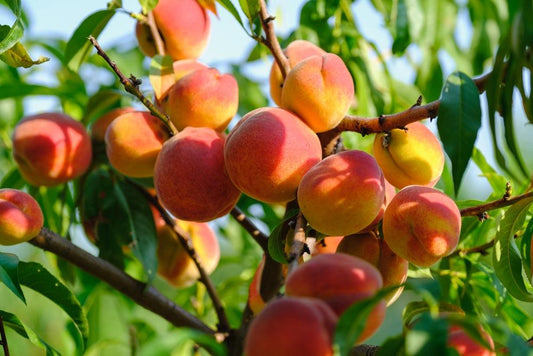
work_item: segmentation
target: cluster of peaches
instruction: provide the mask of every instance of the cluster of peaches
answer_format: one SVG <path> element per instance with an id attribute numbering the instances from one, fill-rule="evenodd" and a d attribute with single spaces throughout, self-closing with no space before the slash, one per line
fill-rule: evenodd
<path id="1" fill-rule="evenodd" d="M 318 134 L 335 128 L 348 112 L 354 97 L 353 79 L 341 58 L 305 41 L 294 41 L 285 51 L 292 68 L 284 79 L 276 62 L 270 72 L 270 96 L 279 107 L 258 108 L 243 116 L 226 136 L 225 131 L 238 109 L 238 85 L 233 77 L 196 61 L 205 46 L 209 30 L 209 19 L 205 9 L 195 0 L 160 0 L 153 13 L 167 52 L 173 59 L 174 77 L 157 93 L 156 104 L 170 119 L 172 129 L 148 112 L 125 107 L 109 112 L 94 123 L 91 130 L 93 145 L 104 142 L 109 163 L 117 172 L 130 177 L 151 177 L 160 202 L 190 234 L 208 273 L 215 268 L 219 255 L 216 238 L 206 222 L 224 216 L 236 205 L 241 193 L 268 204 L 283 204 L 295 200 L 310 227 L 326 237 L 324 243 L 343 237 L 335 253 L 318 253 L 286 276 L 285 296 L 265 305 L 260 299 L 257 277 L 252 284 L 250 304 L 257 315 L 250 328 L 245 347 L 245 355 L 328 355 L 332 353 L 332 336 L 339 316 L 353 303 L 371 296 L 383 287 L 400 285 L 407 279 L 408 263 L 426 268 L 453 252 L 457 245 L 461 226 L 460 212 L 452 199 L 433 188 L 443 171 L 444 155 L 438 139 L 421 123 L 413 123 L 404 128 L 376 135 L 372 155 L 358 150 L 343 151 L 324 158 Z M 75 178 L 87 171 L 91 162 L 91 139 L 81 124 L 64 114 L 49 113 L 27 117 L 19 122 L 13 135 L 14 156 L 24 178 L 33 185 L 52 186 Z M 174 233 L 154 210 L 154 218 L 158 233 L 159 273 L 176 286 L 189 285 L 198 279 L 198 273 L 182 249 Z M 362 342 L 378 329 L 384 317 L 386 305 L 392 303 L 402 291 L 398 288 L 375 306 L 358 342 Z M 148 25 L 138 24 L 137 31 L 140 46 L 147 55 L 155 55 Z M 0 236 L 5 240 L 7 228 L 0 224 Z M 3 213 L 3 198 L 0 194 L 0 217 Z M 470 340 L 468 347 L 483 347 Z"/>

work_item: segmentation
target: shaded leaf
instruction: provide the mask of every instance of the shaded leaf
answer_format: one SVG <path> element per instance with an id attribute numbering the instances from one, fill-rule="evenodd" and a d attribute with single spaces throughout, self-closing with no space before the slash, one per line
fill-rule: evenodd
<path id="1" fill-rule="evenodd" d="M 522 262 L 514 242 L 514 234 L 521 228 L 530 206 L 533 202 L 533 198 L 524 199 L 512 205 L 505 213 L 501 221 L 496 234 L 493 252 L 493 263 L 496 274 L 501 282 L 512 296 L 516 299 L 529 302 L 533 302 L 533 294 L 527 290 L 522 274 Z"/>
<path id="2" fill-rule="evenodd" d="M 393 12 L 393 18 L 392 18 L 394 25 L 394 40 L 392 46 L 392 51 L 394 55 L 403 54 L 410 42 L 409 29 L 409 22 L 407 14 L 407 6 L 404 0 L 397 0 L 394 7 Z"/>
<path id="3" fill-rule="evenodd" d="M 20 283 L 30 288 L 48 298 L 66 312 L 75 324 L 85 344 L 87 339 L 89 326 L 85 313 L 79 302 L 71 291 L 54 276 L 49 272 L 40 264 L 33 262 L 19 262 L 19 277 Z"/>
<path id="4" fill-rule="evenodd" d="M 92 47 L 92 45 L 88 39 L 91 34 L 96 39 L 116 12 L 113 10 L 102 10 L 93 13 L 84 19 L 74 32 L 67 44 L 65 51 L 65 61 L 70 69 L 76 72 L 84 61 L 86 57 L 89 53 Z"/>
<path id="5" fill-rule="evenodd" d="M 463 175 L 472 154 L 478 131 L 481 126 L 481 110 L 479 96 L 479 92 L 474 82 L 466 74 L 459 72 L 454 72 L 448 78 L 443 88 L 437 123 L 439 134 L 445 150 L 449 157 L 452 163 L 452 175 L 454 183 L 454 190 L 457 195 Z"/>
<path id="6" fill-rule="evenodd" d="M 405 344 L 406 354 L 411 355 L 441 355 L 446 348 L 448 331 L 448 323 L 443 318 L 433 319 L 429 313 L 423 313 L 414 325 L 412 329 L 407 332 L 405 339 Z"/>
<path id="7" fill-rule="evenodd" d="M 285 251 L 286 240 L 288 232 L 288 228 L 287 224 L 289 220 L 293 219 L 298 213 L 298 209 L 290 209 L 292 210 L 287 210 L 281 222 L 274 228 L 269 236 L 268 241 L 268 250 L 269 254 L 276 262 L 284 264 L 288 263 L 287 257 Z"/>
<path id="8" fill-rule="evenodd" d="M 14 46 L 9 49 L 1 54 L 0 55 L 0 59 L 9 65 L 13 67 L 21 67 L 28 68 L 34 65 L 42 64 L 43 63 L 49 61 L 49 58 L 41 56 L 37 60 L 33 60 L 29 55 L 25 48 L 21 43 L 17 42 Z"/>
<path id="9" fill-rule="evenodd" d="M 20 321 L 20 320 L 16 315 L 0 310 L 0 316 L 5 326 L 10 328 L 23 337 L 29 340 L 33 344 L 41 348 L 46 350 L 46 356 L 60 355 L 60 353 L 51 346 L 49 345 L 43 340 L 32 330 Z"/>
<path id="10" fill-rule="evenodd" d="M 0 252 L 0 281 L 6 285 L 20 300 L 26 303 L 25 297 L 19 283 L 18 272 L 18 267 L 19 261 L 17 256 L 13 254 L 5 253 Z"/>
<path id="11" fill-rule="evenodd" d="M 525 271 L 531 285 L 533 286 L 533 251 L 532 247 L 533 239 L 533 219 L 530 219 L 525 231 L 522 239 L 521 246 L 522 258 Z"/>

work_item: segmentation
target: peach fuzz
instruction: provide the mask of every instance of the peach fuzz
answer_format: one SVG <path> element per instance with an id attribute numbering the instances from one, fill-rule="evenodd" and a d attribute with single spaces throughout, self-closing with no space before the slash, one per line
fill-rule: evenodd
<path id="1" fill-rule="evenodd" d="M 239 99 L 237 82 L 233 76 L 229 74 L 222 74 L 216 69 L 209 68 L 195 70 L 186 75 L 179 80 L 170 88 L 168 96 L 168 101 L 165 105 L 166 111 L 170 119 L 179 131 L 188 126 L 199 127 L 208 127 L 219 131 L 223 131 L 237 112 Z"/>
<path id="2" fill-rule="evenodd" d="M 341 58 L 334 54 L 327 53 L 321 56 L 314 55 L 303 60 L 290 70 L 285 80 L 282 92 L 282 103 L 281 107 L 293 112 L 299 117 L 317 133 L 323 132 L 336 127 L 347 113 L 353 100 L 354 94 L 354 83 L 351 75 Z"/>
<path id="3" fill-rule="evenodd" d="M 157 248 L 158 268 L 158 274 L 175 287 L 184 288 L 193 284 L 201 277 L 195 264 L 183 247 L 171 227 L 167 225 L 158 225 L 156 220 L 158 244 Z M 189 222 L 176 220 L 177 224 L 189 234 L 193 246 L 201 262 L 203 267 L 208 274 L 214 271 L 218 263 L 220 256 L 220 250 L 217 238 L 214 232 L 207 223 Z"/>
<path id="4" fill-rule="evenodd" d="M 165 45 L 166 54 L 170 55 L 174 60 L 187 59 L 196 59 L 202 54 L 208 42 L 210 31 L 210 20 L 206 10 L 201 6 L 197 0 L 159 0 L 153 11 L 155 21 Z M 140 48 L 146 55 L 151 57 L 156 54 L 155 44 L 150 32 L 148 25 L 138 23 L 136 29 L 136 33 Z"/>
<path id="5" fill-rule="evenodd" d="M 385 133 L 376 134 L 373 146 L 373 154 L 384 173 L 386 179 L 397 188 L 400 189 L 409 185 L 424 185 L 432 187 L 437 183 L 442 173 L 444 165 L 444 152 L 438 140 L 435 136 L 425 125 L 420 122 L 415 122 L 406 126 L 407 130 L 399 129 L 395 129 L 391 130 L 389 138 L 386 138 Z"/>
<path id="6" fill-rule="evenodd" d="M 443 257 L 453 253 L 458 243 L 461 226 L 461 216 L 459 210 L 454 201 L 443 193 L 435 189 L 422 186 L 408 186 L 398 192 L 392 200 L 385 211 L 382 225 L 384 238 L 391 250 L 401 257 L 418 266 L 423 267 L 431 266 Z"/>
<path id="7" fill-rule="evenodd" d="M 229 134 L 224 154 L 228 173 L 234 184 L 244 193 L 258 200 L 269 203 L 283 203 L 292 200 L 296 197 L 296 191 L 302 177 L 310 168 L 321 160 L 322 152 L 320 142 L 315 133 L 293 114 L 280 108 L 259 108 L 245 115 Z"/>
<path id="8" fill-rule="evenodd" d="M 404 283 L 407 279 L 408 267 L 408 261 L 398 256 L 392 251 L 384 240 L 371 233 L 351 235 L 344 237 L 338 246 L 336 252 L 348 254 L 365 260 L 377 268 L 380 272 L 383 279 L 383 287 L 397 286 Z M 403 290 L 403 286 L 387 295 L 384 299 L 386 300 L 387 306 L 392 304 L 400 295 Z"/>
<path id="9" fill-rule="evenodd" d="M 226 172 L 224 161 L 224 154 L 225 136 L 209 128 L 201 128 L 187 127 L 165 143 L 157 159 L 155 167 L 154 182 L 158 197 L 165 208 L 178 219 L 203 222 L 212 220 L 227 214 L 235 205 L 241 193 L 232 183 Z"/>
<path id="10" fill-rule="evenodd" d="M 303 60 L 313 55 L 322 55 L 327 53 L 319 47 L 308 41 L 302 40 L 295 40 L 288 45 L 284 52 L 289 62 L 291 68 Z M 280 69 L 276 61 L 274 59 L 270 72 L 269 78 L 271 99 L 278 105 L 281 106 L 281 96 L 284 79 Z"/>
<path id="11" fill-rule="evenodd" d="M 116 108 L 109 111 L 101 116 L 92 124 L 91 129 L 91 137 L 93 140 L 103 142 L 105 139 L 105 133 L 108 127 L 118 116 L 135 111 L 134 107 L 122 107 L 120 108 Z"/>
<path id="12" fill-rule="evenodd" d="M 319 299 L 305 298 L 284 297 L 270 302 L 251 323 L 244 344 L 244 356 L 328 356 L 333 355 L 332 345 L 334 332 L 337 322 L 337 317 L 328 305 Z"/>
<path id="13" fill-rule="evenodd" d="M 301 211 L 311 226 L 316 230 L 324 234 L 336 236 L 353 234 L 368 226 L 376 217 L 380 211 L 384 201 L 385 190 L 383 174 L 372 156 L 362 151 L 352 150 L 343 152 L 327 157 L 310 169 L 301 180 L 297 193 L 298 201 Z"/>
<path id="14" fill-rule="evenodd" d="M 26 117 L 17 123 L 12 135 L 13 147 L 13 155 L 23 178 L 33 185 L 38 186 L 54 186 L 76 178 L 86 172 L 92 160 L 92 150 L 90 137 L 82 124 L 69 116 L 61 113 L 43 113 Z"/>
<path id="15" fill-rule="evenodd" d="M 354 303 L 375 294 L 383 285 L 381 274 L 373 265 L 362 259 L 341 253 L 317 255 L 301 265 L 290 274 L 286 280 L 285 291 L 287 295 L 297 297 L 309 297 L 318 298 L 326 302 L 335 312 L 339 316 Z M 380 327 L 385 315 L 385 301 L 380 301 L 370 313 L 363 332 L 357 342 L 361 342 L 369 337 Z"/>
<path id="16" fill-rule="evenodd" d="M 153 176 L 155 162 L 164 142 L 169 138 L 169 134 L 164 125 L 160 120 L 148 112 L 140 111 L 134 111 L 122 115 L 118 117 L 111 123 L 106 131 L 105 139 L 106 147 L 106 153 L 110 163 L 115 169 L 126 176 L 135 177 L 149 177 Z"/>
<path id="17" fill-rule="evenodd" d="M 452 348 L 456 350 L 460 356 L 496 356 L 496 353 L 492 350 L 494 350 L 494 343 L 490 335 L 484 330 L 480 328 L 481 335 L 488 343 L 491 347 L 491 351 L 479 343 L 471 337 L 468 333 L 458 326 L 452 325 L 449 329 L 447 345 Z"/>
<path id="18" fill-rule="evenodd" d="M 44 219 L 42 211 L 36 200 L 31 195 L 19 190 L 6 188 L 0 190 L 0 245 L 12 245 L 28 241 L 37 235 L 43 226 Z"/>

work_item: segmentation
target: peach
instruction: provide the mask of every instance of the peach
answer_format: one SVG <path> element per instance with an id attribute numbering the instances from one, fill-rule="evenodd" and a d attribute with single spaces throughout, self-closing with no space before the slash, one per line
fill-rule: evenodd
<path id="1" fill-rule="evenodd" d="M 36 236 L 42 228 L 44 220 L 43 214 L 39 205 L 35 199 L 30 195 L 20 190 L 6 188 L 0 190 L 0 245 L 12 245 L 24 242 L 29 240 Z"/>
<path id="2" fill-rule="evenodd" d="M 299 206 L 303 214 L 309 223 L 315 230 L 328 235 L 347 235 L 355 233 L 368 226 L 377 216 L 383 204 L 385 191 L 383 174 L 372 156 L 362 151 L 352 150 L 343 152 L 327 157 L 308 171 L 302 178 L 297 193 Z"/>
<path id="3" fill-rule="evenodd" d="M 165 143 L 157 159 L 155 167 L 154 182 L 158 197 L 167 210 L 178 219 L 203 222 L 213 220 L 226 214 L 233 208 L 240 196 L 240 192 L 232 183 L 226 171 L 224 161 L 224 154 L 225 136 L 209 128 L 201 128 L 187 127 Z"/>
<path id="4" fill-rule="evenodd" d="M 328 236 L 317 242 L 314 245 L 312 252 L 312 256 L 315 256 L 319 254 L 331 253 L 335 253 L 339 244 L 343 240 L 344 236 Z"/>
<path id="5" fill-rule="evenodd" d="M 321 55 L 326 54 L 326 52 L 309 41 L 301 40 L 295 40 L 288 45 L 284 52 L 287 57 L 291 68 L 303 60 L 313 55 Z M 270 93 L 273 100 L 278 106 L 281 106 L 281 96 L 284 79 L 280 69 L 275 60 L 272 65 L 269 78 L 270 88 Z"/>
<path id="6" fill-rule="evenodd" d="M 337 323 L 337 317 L 328 305 L 319 299 L 305 298 L 284 297 L 270 302 L 252 322 L 245 339 L 244 350 L 244 356 L 326 356 L 333 355 L 332 345 L 334 330 Z"/>
<path id="7" fill-rule="evenodd" d="M 194 70 L 180 79 L 170 88 L 168 96 L 168 101 L 165 106 L 166 111 L 170 119 L 179 131 L 188 126 L 199 127 L 208 127 L 219 131 L 223 131 L 237 112 L 238 106 L 238 86 L 234 77 L 229 74 L 221 74 L 217 69 L 211 68 Z"/>
<path id="8" fill-rule="evenodd" d="M 441 258 L 450 254 L 454 251 L 458 243 L 461 226 L 461 216 L 459 210 L 454 201 L 443 193 L 433 188 L 421 186 L 408 186 L 399 191 L 391 201 L 384 213 L 382 229 L 385 241 L 394 252 L 401 257 L 418 266 L 425 267 L 430 266 L 435 263 Z"/>
<path id="9" fill-rule="evenodd" d="M 187 287 L 195 283 L 201 277 L 195 264 L 183 247 L 177 238 L 176 234 L 169 225 L 158 225 L 156 220 L 158 243 L 157 249 L 158 267 L 158 274 L 166 280 L 171 285 L 182 288 Z M 220 250 L 217 238 L 214 232 L 207 223 L 189 222 L 176 220 L 177 224 L 189 234 L 193 246 L 205 271 L 209 274 L 214 271 L 218 263 L 220 256 Z"/>
<path id="10" fill-rule="evenodd" d="M 419 122 L 415 122 L 406 126 L 407 130 L 399 129 L 392 129 L 389 137 L 382 133 L 376 135 L 373 146 L 373 154 L 384 173 L 386 179 L 393 185 L 399 189 L 409 185 L 425 185 L 431 187 L 435 185 L 440 178 L 444 165 L 444 155 L 443 150 L 439 142 L 433 133 L 423 124 Z"/>
<path id="11" fill-rule="evenodd" d="M 100 117 L 92 124 L 91 129 L 91 137 L 93 140 L 103 142 L 105 139 L 105 133 L 108 127 L 118 116 L 135 111 L 134 107 L 119 107 L 121 108 L 116 108 L 109 111 Z"/>
<path id="12" fill-rule="evenodd" d="M 265 256 L 263 255 L 262 259 L 255 272 L 249 287 L 248 304 L 255 316 L 263 309 L 265 305 L 265 301 L 261 295 L 260 290 L 262 275 L 265 263 Z"/>
<path id="13" fill-rule="evenodd" d="M 159 0 L 153 11 L 155 21 L 165 45 L 166 54 L 170 55 L 174 60 L 187 59 L 196 59 L 201 55 L 205 48 L 209 39 L 210 21 L 206 10 L 195 0 Z M 156 54 L 155 44 L 148 25 L 138 23 L 136 29 L 136 33 L 140 48 L 146 55 L 151 57 Z"/>
<path id="14" fill-rule="evenodd" d="M 224 154 L 228 173 L 235 186 L 248 195 L 258 200 L 269 203 L 283 203 L 292 200 L 296 197 L 296 191 L 302 177 L 310 168 L 321 160 L 322 151 L 319 139 L 299 118 L 287 111 L 279 108 L 259 108 L 245 115 L 229 134 Z"/>
<path id="15" fill-rule="evenodd" d="M 134 111 L 122 115 L 118 117 L 111 123 L 106 131 L 105 139 L 106 147 L 106 153 L 110 163 L 115 169 L 126 176 L 135 177 L 149 177 L 153 176 L 155 161 L 165 141 L 169 138 L 169 134 L 164 125 L 160 120 L 148 112 L 140 111 Z"/>
<path id="16" fill-rule="evenodd" d="M 358 232 L 358 234 L 369 232 L 370 232 L 376 228 L 378 224 L 382 219 L 386 208 L 391 199 L 395 196 L 396 192 L 396 190 L 394 186 L 389 183 L 386 179 L 384 179 L 385 187 L 385 195 L 383 203 L 378 214 L 374 220 L 365 228 Z"/>
<path id="17" fill-rule="evenodd" d="M 327 303 L 335 312 L 339 316 L 354 303 L 375 294 L 383 285 L 382 277 L 376 268 L 365 260 L 342 253 L 326 254 L 317 255 L 301 265 L 288 276 L 285 287 L 286 294 L 290 296 L 319 298 Z M 381 301 L 372 309 L 363 332 L 357 342 L 361 342 L 373 334 L 379 327 L 383 321 L 385 314 L 385 302 Z"/>
<path id="18" fill-rule="evenodd" d="M 317 133 L 323 132 L 336 127 L 347 113 L 353 100 L 354 94 L 354 83 L 351 75 L 341 58 L 334 54 L 327 53 L 321 56 L 314 55 L 303 60 L 290 70 L 285 80 L 281 97 L 281 107 L 293 112 L 298 116 Z"/>
<path id="19" fill-rule="evenodd" d="M 465 331 L 457 325 L 452 325 L 449 330 L 448 337 L 448 346 L 456 350 L 460 356 L 494 356 L 497 354 L 493 351 L 495 346 L 491 337 L 486 331 L 481 328 L 480 329 L 483 338 L 488 342 L 491 347 L 491 350 L 487 349 L 487 348 L 480 344 L 475 340 Z"/>
<path id="20" fill-rule="evenodd" d="M 176 82 L 188 74 L 199 69 L 204 69 L 208 68 L 206 65 L 194 59 L 182 59 L 184 60 L 173 61 L 173 70 Z"/>
<path id="21" fill-rule="evenodd" d="M 353 235 L 344 237 L 338 246 L 336 252 L 348 254 L 365 260 L 377 268 L 380 272 L 383 279 L 383 287 L 397 286 L 405 282 L 407 278 L 408 268 L 408 261 L 398 256 L 392 251 L 384 240 L 379 238 L 375 234 L 369 233 Z M 385 297 L 387 305 L 391 305 L 400 295 L 403 290 L 403 286 Z"/>
<path id="22" fill-rule="evenodd" d="M 154 64 L 151 65 L 149 79 L 155 94 L 157 103 L 164 111 L 168 95 L 170 90 L 176 82 L 188 74 L 196 70 L 209 68 L 207 66 L 194 59 L 186 59 L 174 61 L 167 57 L 163 57 L 160 63 Z"/>
<path id="23" fill-rule="evenodd" d="M 17 123 L 13 133 L 13 155 L 23 178 L 33 185 L 38 186 L 54 186 L 76 178 L 86 172 L 92 160 L 92 150 L 90 138 L 83 125 L 69 116 L 61 113 L 44 113 L 25 117 Z"/>

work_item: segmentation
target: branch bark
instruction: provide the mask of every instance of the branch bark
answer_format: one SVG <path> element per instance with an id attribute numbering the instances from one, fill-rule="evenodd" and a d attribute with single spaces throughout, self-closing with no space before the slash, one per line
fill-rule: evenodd
<path id="1" fill-rule="evenodd" d="M 213 336 L 216 332 L 200 320 L 164 296 L 158 291 L 155 288 L 133 278 L 108 262 L 92 255 L 68 241 L 68 240 L 45 228 L 43 228 L 37 237 L 29 241 L 33 245 L 42 249 L 53 253 L 108 284 L 141 306 L 153 312 L 168 321 L 176 327 L 190 327 Z"/>
<path id="2" fill-rule="evenodd" d="M 290 70 L 290 66 L 289 62 L 282 49 L 276 36 L 273 24 L 274 17 L 269 14 L 266 5 L 265 0 L 260 0 L 260 11 L 261 23 L 266 36 L 260 37 L 255 39 L 264 44 L 264 45 L 268 47 L 281 71 L 283 78 L 285 78 Z"/>
<path id="3" fill-rule="evenodd" d="M 262 248 L 263 252 L 268 253 L 268 236 L 261 232 L 253 222 L 246 216 L 242 210 L 241 210 L 236 206 L 231 210 L 230 214 L 250 235 L 259 245 Z"/>

